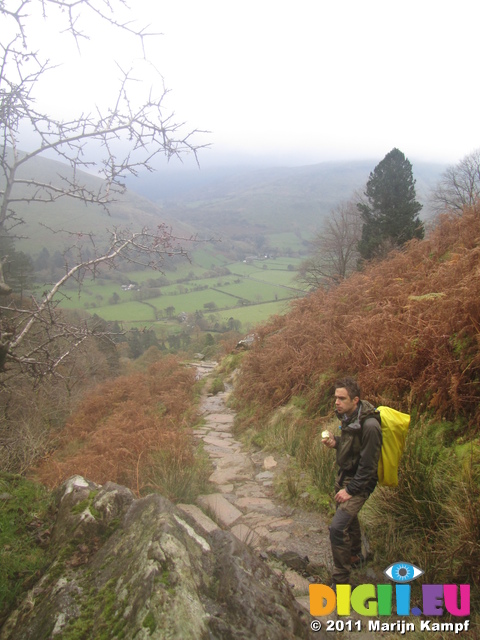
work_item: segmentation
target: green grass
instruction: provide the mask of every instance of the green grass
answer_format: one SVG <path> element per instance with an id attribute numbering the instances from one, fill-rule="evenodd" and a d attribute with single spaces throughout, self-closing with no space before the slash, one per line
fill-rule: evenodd
<path id="1" fill-rule="evenodd" d="M 193 292 L 176 295 L 164 295 L 147 301 L 160 310 L 164 310 L 171 306 L 175 307 L 175 316 L 182 312 L 193 313 L 198 310 L 205 311 L 204 305 L 212 302 L 216 304 L 218 308 L 222 308 L 236 305 L 236 301 L 226 294 L 212 290 L 204 290 L 206 291 Z"/>
<path id="2" fill-rule="evenodd" d="M 289 275 L 284 272 L 275 272 L 263 272 L 256 276 L 252 276 L 251 281 L 256 284 L 260 282 L 274 287 L 274 292 L 278 294 L 281 297 L 296 296 L 304 294 L 301 288 L 297 283 L 293 281 L 293 274 L 290 282 L 288 279 Z"/>
<path id="3" fill-rule="evenodd" d="M 226 258 L 217 252 L 213 252 L 211 249 L 205 248 L 200 248 L 192 251 L 192 262 L 196 265 L 200 267 L 208 270 L 212 268 L 212 266 L 224 266 L 228 260 Z"/>
<path id="4" fill-rule="evenodd" d="M 274 300 L 281 298 L 290 297 L 295 294 L 290 289 L 286 289 L 256 280 L 247 279 L 238 284 L 220 285 L 218 289 L 236 297 L 245 299 L 252 302 Z"/>
<path id="5" fill-rule="evenodd" d="M 170 282 L 177 278 L 177 271 L 167 271 L 164 273 L 151 269 L 144 270 L 134 271 L 122 274 L 126 280 L 130 280 L 139 284 L 140 285 L 144 284 L 147 280 L 154 280 L 161 277 L 166 277 Z M 183 270 L 183 263 L 181 267 Z M 189 262 L 188 264 L 189 268 L 190 266 Z"/>
<path id="6" fill-rule="evenodd" d="M 251 262 L 245 262 L 241 261 L 227 264 L 227 266 L 231 273 L 245 276 L 258 275 L 258 273 L 277 270 L 287 272 L 284 277 L 288 278 L 288 273 L 293 276 L 292 266 L 295 270 L 304 259 L 305 258 L 282 257 L 281 258 L 262 260 L 254 260 Z"/>
<path id="7" fill-rule="evenodd" d="M 267 269 L 275 270 L 276 269 L 280 270 L 291 271 L 291 267 L 296 268 L 305 258 L 283 257 L 273 259 L 265 260 L 254 260 L 254 265 L 263 270 L 266 264 Z"/>
<path id="8" fill-rule="evenodd" d="M 93 303 L 100 307 L 105 306 L 115 293 L 119 296 L 119 303 L 127 303 L 131 301 L 132 296 L 132 292 L 123 291 L 119 283 L 115 283 L 111 281 L 99 280 L 85 283 L 79 297 L 78 290 L 70 291 L 64 291 L 61 300 L 61 308 L 74 309 L 82 308 Z"/>
<path id="9" fill-rule="evenodd" d="M 37 543 L 37 535 L 49 527 L 47 518 L 53 502 L 51 494 L 42 486 L 17 475 L 0 472 L 0 493 L 3 497 L 0 502 L 0 627 L 4 617 L 24 590 L 31 587 L 47 563 L 46 551 Z"/>
<path id="10" fill-rule="evenodd" d="M 174 283 L 181 279 L 187 278 L 192 271 L 197 275 L 206 273 L 210 267 L 204 267 L 200 266 L 194 262 L 193 256 L 192 255 L 191 262 L 186 258 L 175 263 L 174 268 L 165 270 L 164 275 L 170 282 Z M 159 272 L 155 272 L 159 275 L 163 275 Z M 147 271 L 148 274 L 153 272 Z"/>
<path id="11" fill-rule="evenodd" d="M 278 251 L 284 251 L 288 249 L 292 251 L 305 251 L 304 238 L 299 236 L 293 232 L 283 232 L 285 233 L 269 234 L 268 239 L 269 246 Z M 306 238 L 310 238 L 311 234 L 304 234 Z"/>
<path id="12" fill-rule="evenodd" d="M 298 289 L 301 287 L 294 280 L 296 273 L 294 270 L 293 272 L 276 269 L 268 269 L 266 270 L 259 271 L 251 276 L 252 278 L 280 286 L 289 286 Z"/>
<path id="13" fill-rule="evenodd" d="M 227 267 L 230 271 L 232 275 L 248 276 L 258 272 L 259 268 L 252 264 L 241 261 L 237 262 L 227 264 Z"/>
<path id="14" fill-rule="evenodd" d="M 254 325 L 265 322 L 271 315 L 282 315 L 288 311 L 289 301 L 278 301 L 240 307 L 226 311 L 220 312 L 221 321 L 227 322 L 230 317 L 240 321 L 244 330 L 248 330 Z"/>
<path id="15" fill-rule="evenodd" d="M 125 302 L 127 303 L 98 307 L 90 310 L 91 313 L 95 313 L 100 317 L 107 321 L 134 322 L 151 322 L 155 320 L 154 310 L 150 307 L 142 303 L 136 302 Z"/>
<path id="16" fill-rule="evenodd" d="M 67 297 L 60 297 L 60 307 L 67 309 L 84 309 L 99 316 L 107 321 L 117 321 L 133 325 L 137 323 L 161 323 L 166 326 L 166 319 L 171 325 L 170 330 L 176 328 L 178 315 L 183 312 L 193 314 L 198 311 L 211 318 L 213 313 L 219 315 L 221 321 L 226 322 L 232 317 L 242 323 L 242 330 L 249 330 L 253 325 L 267 320 L 270 315 L 284 313 L 287 308 L 284 301 L 303 294 L 293 280 L 296 273 L 293 269 L 301 260 L 293 258 L 280 258 L 273 260 L 259 260 L 250 265 L 242 261 L 226 265 L 232 274 L 210 277 L 215 264 L 223 265 L 223 257 L 215 257 L 205 246 L 193 253 L 191 263 L 187 260 L 178 263 L 175 270 L 168 271 L 164 274 L 151 270 L 136 271 L 116 275 L 115 279 L 98 278 L 94 281 L 85 281 L 80 294 L 75 288 L 67 292 Z M 167 280 L 167 284 L 158 286 L 163 295 L 138 301 L 150 281 L 162 277 Z M 124 291 L 120 283 L 136 282 L 142 291 Z M 214 309 L 204 306 L 214 304 Z"/>

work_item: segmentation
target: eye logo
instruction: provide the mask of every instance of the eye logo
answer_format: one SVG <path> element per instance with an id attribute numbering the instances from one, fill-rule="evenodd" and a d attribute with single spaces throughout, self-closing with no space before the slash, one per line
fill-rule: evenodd
<path id="1" fill-rule="evenodd" d="M 384 574 L 393 581 L 399 583 L 408 583 L 415 579 L 424 573 L 424 571 L 409 563 L 405 562 L 397 562 L 392 564 L 384 570 Z"/>

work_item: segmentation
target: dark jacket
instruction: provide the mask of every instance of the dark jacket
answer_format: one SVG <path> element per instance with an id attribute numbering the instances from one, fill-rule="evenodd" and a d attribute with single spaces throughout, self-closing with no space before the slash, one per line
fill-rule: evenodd
<path id="1" fill-rule="evenodd" d="M 377 472 L 382 443 L 382 436 L 379 412 L 368 401 L 360 401 L 356 412 L 351 416 L 341 418 L 341 435 L 336 437 L 337 463 L 339 470 L 337 478 L 337 485 L 344 488 L 350 495 L 369 494 L 373 491 L 378 481 Z"/>

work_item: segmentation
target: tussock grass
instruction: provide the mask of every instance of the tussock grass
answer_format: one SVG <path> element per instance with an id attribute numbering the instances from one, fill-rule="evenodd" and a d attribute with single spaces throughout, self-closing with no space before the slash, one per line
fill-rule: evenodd
<path id="1" fill-rule="evenodd" d="M 432 441 L 433 425 L 419 423 L 410 432 L 402 462 L 402 471 L 396 489 L 378 488 L 367 502 L 361 515 L 377 562 L 380 566 L 386 566 L 392 562 L 405 559 L 425 570 L 425 581 L 429 583 L 471 584 L 471 596 L 472 626 L 480 627 L 479 607 L 480 601 L 480 447 L 478 442 L 469 444 L 468 448 L 456 452 L 454 448 L 442 447 Z"/>
<path id="2" fill-rule="evenodd" d="M 292 456 L 295 456 L 302 441 L 307 425 L 300 410 L 292 404 L 287 406 L 279 408 L 273 413 L 264 430 L 264 436 L 265 446 L 272 450 L 280 450 L 285 452 Z"/>
<path id="3" fill-rule="evenodd" d="M 194 502 L 197 496 L 208 491 L 208 478 L 212 471 L 208 456 L 199 449 L 195 451 L 191 445 L 186 450 L 183 446 L 180 450 L 173 449 L 155 451 L 150 454 L 148 463 L 142 471 L 143 484 L 141 493 L 156 492 L 176 502 Z"/>
<path id="4" fill-rule="evenodd" d="M 217 394 L 225 391 L 225 385 L 223 381 L 220 377 L 215 377 L 211 383 L 209 390 L 213 395 L 217 395 Z"/>
<path id="5" fill-rule="evenodd" d="M 335 451 L 327 448 L 322 442 L 317 427 L 312 425 L 306 438 L 302 440 L 301 446 L 297 457 L 300 465 L 309 471 L 314 486 L 323 497 L 323 505 L 327 504 L 325 497 L 331 502 L 334 491 L 334 487 L 336 472 L 336 455 Z M 332 424 L 327 426 L 334 434 L 338 429 Z M 326 427 L 323 424 L 322 429 Z"/>

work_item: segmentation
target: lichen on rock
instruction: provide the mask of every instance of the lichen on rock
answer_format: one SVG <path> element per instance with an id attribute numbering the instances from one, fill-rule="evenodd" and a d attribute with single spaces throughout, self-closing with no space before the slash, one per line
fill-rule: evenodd
<path id="1" fill-rule="evenodd" d="M 207 532 L 170 502 L 157 494 L 138 499 L 128 489 L 110 482 L 100 486 L 77 476 L 63 484 L 57 494 L 58 510 L 50 541 L 52 561 L 48 569 L 6 621 L 0 633 L 0 640 L 36 640 L 40 639 L 85 640 L 173 638 L 195 640 L 233 638 L 290 640 L 310 637 L 309 621 L 284 581 L 273 573 L 266 563 L 231 533 L 220 529 Z"/>

